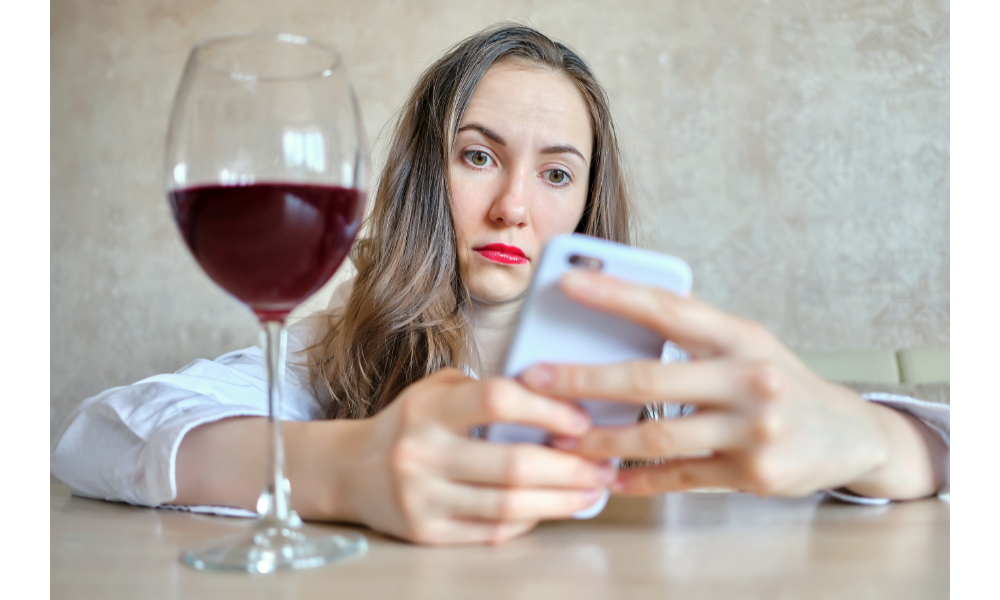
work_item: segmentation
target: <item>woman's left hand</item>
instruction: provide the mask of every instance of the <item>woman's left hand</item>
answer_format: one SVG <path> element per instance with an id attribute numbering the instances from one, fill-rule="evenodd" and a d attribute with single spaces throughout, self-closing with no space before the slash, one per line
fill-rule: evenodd
<path id="1" fill-rule="evenodd" d="M 671 403 L 698 405 L 696 414 L 683 418 L 643 422 L 633 426 L 593 429 L 579 439 L 555 439 L 555 446 L 591 458 L 621 457 L 647 459 L 679 457 L 661 464 L 623 471 L 613 489 L 626 493 L 645 494 L 705 487 L 726 487 L 763 495 L 796 496 L 843 486 L 863 495 L 902 498 L 919 497 L 933 493 L 938 482 L 925 445 L 934 443 L 915 419 L 869 402 L 847 389 L 817 377 L 761 325 L 720 311 L 697 300 L 595 274 L 575 272 L 564 277 L 560 286 L 571 299 L 595 309 L 611 312 L 642 325 L 681 346 L 692 356 L 692 362 L 665 364 L 655 360 L 597 366 L 539 364 L 523 373 L 520 380 L 535 390 L 555 397 L 603 399 L 640 404 Z M 699 452 L 709 455 L 695 458 L 681 456 Z"/>

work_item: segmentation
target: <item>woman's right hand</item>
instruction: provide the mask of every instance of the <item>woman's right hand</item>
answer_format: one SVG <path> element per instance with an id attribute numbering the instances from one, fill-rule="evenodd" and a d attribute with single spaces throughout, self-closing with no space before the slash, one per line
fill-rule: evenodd
<path id="1" fill-rule="evenodd" d="M 358 422 L 357 455 L 339 464 L 345 469 L 339 491 L 352 519 L 383 532 L 418 543 L 434 545 L 502 542 L 529 531 L 542 519 L 565 518 L 597 501 L 616 474 L 612 467 L 554 449 L 534 444 L 497 444 L 468 437 L 471 427 L 500 421 L 534 425 L 561 436 L 579 437 L 591 427 L 586 413 L 570 403 L 535 394 L 511 379 L 493 378 L 478 382 L 453 369 L 444 369 L 408 387 L 393 403 L 373 418 Z"/>

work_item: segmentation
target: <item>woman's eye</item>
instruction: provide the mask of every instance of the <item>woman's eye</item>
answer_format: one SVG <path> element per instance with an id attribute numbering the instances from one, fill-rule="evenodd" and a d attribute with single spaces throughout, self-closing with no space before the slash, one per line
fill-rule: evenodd
<path id="1" fill-rule="evenodd" d="M 569 177 L 567 173 L 561 170 L 557 169 L 553 169 L 548 171 L 547 172 L 546 178 L 551 184 L 561 185 L 566 183 L 569 181 Z"/>
<path id="2" fill-rule="evenodd" d="M 481 167 L 487 166 L 491 161 L 491 157 L 487 153 L 480 151 L 466 151 L 466 156 L 471 163 L 476 166 Z"/>

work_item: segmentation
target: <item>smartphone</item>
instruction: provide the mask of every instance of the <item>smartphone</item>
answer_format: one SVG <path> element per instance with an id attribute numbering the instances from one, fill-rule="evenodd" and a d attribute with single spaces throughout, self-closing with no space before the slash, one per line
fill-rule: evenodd
<path id="1" fill-rule="evenodd" d="M 655 333 L 617 316 L 585 307 L 567 298 L 558 287 L 559 280 L 568 271 L 578 269 L 597 271 L 622 280 L 667 290 L 680 295 L 689 295 L 692 283 L 691 268 L 681 259 L 580 234 L 568 234 L 554 237 L 546 245 L 526 298 L 513 339 L 504 364 L 504 376 L 515 377 L 535 363 L 601 364 L 661 358 L 666 340 Z M 636 423 L 643 406 L 588 399 L 580 399 L 579 403 L 589 414 L 595 426 L 617 426 Z M 492 442 L 545 444 L 549 433 L 539 428 L 510 423 L 496 423 L 488 426 L 485 437 Z M 579 519 L 592 518 L 602 511 L 609 496 L 607 492 L 595 505 L 573 515 Z"/>

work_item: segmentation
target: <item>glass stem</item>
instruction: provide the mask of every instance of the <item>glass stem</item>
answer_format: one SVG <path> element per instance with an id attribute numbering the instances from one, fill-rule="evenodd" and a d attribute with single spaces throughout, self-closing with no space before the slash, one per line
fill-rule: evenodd
<path id="1" fill-rule="evenodd" d="M 266 511 L 262 516 L 265 520 L 276 520 L 282 523 L 289 523 L 291 514 L 290 497 L 290 485 L 285 476 L 285 466 L 284 447 L 281 424 L 282 392 L 285 370 L 287 332 L 283 322 L 275 321 L 266 321 L 262 324 L 264 329 L 268 381 L 270 444 L 268 478 L 264 493 L 270 497 Z"/>

